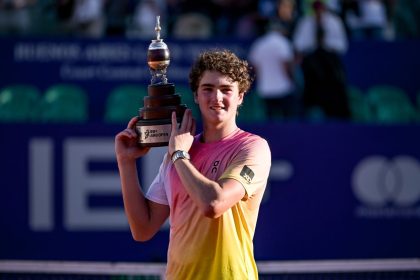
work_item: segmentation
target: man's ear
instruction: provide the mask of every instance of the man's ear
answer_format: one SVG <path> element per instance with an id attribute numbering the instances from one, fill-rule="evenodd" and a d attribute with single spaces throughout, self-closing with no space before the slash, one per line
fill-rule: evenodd
<path id="1" fill-rule="evenodd" d="M 240 94 L 239 92 L 239 100 L 238 105 L 241 105 L 243 103 L 244 95 L 245 97 L 245 92 L 241 92 Z"/>

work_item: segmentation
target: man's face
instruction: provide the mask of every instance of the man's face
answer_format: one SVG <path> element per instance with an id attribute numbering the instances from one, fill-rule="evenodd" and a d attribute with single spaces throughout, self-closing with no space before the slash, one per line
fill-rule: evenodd
<path id="1" fill-rule="evenodd" d="M 228 77 L 223 75 L 219 72 L 215 71 L 205 71 L 199 83 L 196 95 L 195 96 L 195 100 L 199 105 L 204 122 L 213 123 L 215 125 L 228 122 L 235 122 L 236 114 L 238 106 L 242 103 L 244 93 L 239 93 L 238 82 L 234 82 Z"/>

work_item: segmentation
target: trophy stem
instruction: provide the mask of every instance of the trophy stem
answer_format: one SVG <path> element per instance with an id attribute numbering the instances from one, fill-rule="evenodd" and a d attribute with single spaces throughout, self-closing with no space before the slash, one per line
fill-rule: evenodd
<path id="1" fill-rule="evenodd" d="M 157 16 L 156 19 L 156 25 L 155 29 L 156 33 L 156 40 L 158 41 L 162 40 L 160 38 L 161 25 L 160 27 L 160 16 Z"/>

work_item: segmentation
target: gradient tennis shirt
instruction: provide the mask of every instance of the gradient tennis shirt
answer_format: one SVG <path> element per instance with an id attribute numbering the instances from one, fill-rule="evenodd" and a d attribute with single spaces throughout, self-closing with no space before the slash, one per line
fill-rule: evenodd
<path id="1" fill-rule="evenodd" d="M 271 163 L 271 154 L 267 141 L 256 135 L 238 129 L 218 142 L 204 143 L 199 142 L 201 135 L 197 135 L 189 152 L 192 164 L 204 175 L 208 178 L 215 181 L 225 178 L 231 178 L 240 182 L 246 191 L 245 197 L 220 217 L 215 219 L 205 217 L 186 192 L 170 159 L 166 154 L 158 172 L 146 195 L 149 200 L 170 206 L 170 239 L 168 251 L 167 279 L 197 280 L 202 279 L 218 279 L 247 280 L 258 279 L 258 274 L 253 252 L 253 240 L 259 208 L 267 182 Z"/>

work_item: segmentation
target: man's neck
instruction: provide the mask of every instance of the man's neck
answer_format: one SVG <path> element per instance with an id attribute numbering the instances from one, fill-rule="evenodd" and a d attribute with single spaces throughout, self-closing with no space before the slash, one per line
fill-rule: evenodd
<path id="1" fill-rule="evenodd" d="M 211 125 L 204 126 L 202 137 L 201 141 L 205 143 L 209 143 L 218 141 L 224 138 L 233 132 L 238 128 L 235 122 L 233 124 L 228 126 L 224 125 L 219 127 Z"/>

